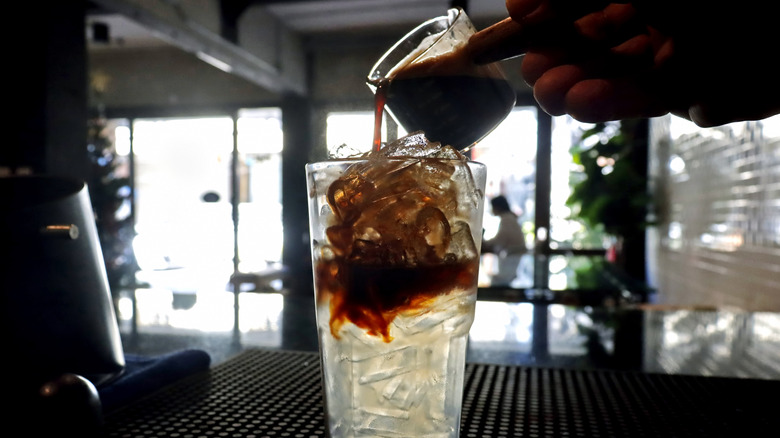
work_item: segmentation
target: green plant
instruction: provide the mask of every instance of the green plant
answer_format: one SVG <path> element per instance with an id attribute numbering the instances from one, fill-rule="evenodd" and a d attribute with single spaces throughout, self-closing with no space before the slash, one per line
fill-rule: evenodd
<path id="1" fill-rule="evenodd" d="M 88 121 L 88 134 L 87 155 L 91 164 L 91 173 L 88 181 L 88 187 L 109 284 L 112 293 L 116 294 L 120 288 L 135 284 L 135 274 L 138 268 L 132 247 L 134 233 L 132 216 L 128 213 L 131 194 L 129 177 L 121 175 L 118 171 L 119 164 L 110 139 L 106 135 L 106 121 L 102 117 Z"/>
<path id="2" fill-rule="evenodd" d="M 611 263 L 604 266 L 617 268 L 618 276 L 632 285 L 645 285 L 646 279 L 645 248 L 645 229 L 653 223 L 648 220 L 653 200 L 648 186 L 647 167 L 648 144 L 647 140 L 648 120 L 638 119 L 597 124 L 583 132 L 579 141 L 571 149 L 573 161 L 583 169 L 580 174 L 573 174 L 571 183 L 572 191 L 566 203 L 571 209 L 573 218 L 581 221 L 593 229 L 602 229 L 617 240 L 608 258 Z"/>
<path id="3" fill-rule="evenodd" d="M 613 236 L 625 239 L 632 238 L 643 231 L 649 223 L 647 217 L 652 200 L 648 187 L 648 180 L 643 167 L 646 163 L 646 142 L 643 136 L 646 130 L 641 129 L 640 123 L 647 123 L 642 120 L 631 120 L 613 123 L 600 123 L 584 131 L 579 141 L 571 149 L 574 162 L 582 168 L 582 174 L 572 176 L 572 191 L 566 203 L 571 208 L 573 216 L 593 228 L 603 227 L 604 231 Z"/>

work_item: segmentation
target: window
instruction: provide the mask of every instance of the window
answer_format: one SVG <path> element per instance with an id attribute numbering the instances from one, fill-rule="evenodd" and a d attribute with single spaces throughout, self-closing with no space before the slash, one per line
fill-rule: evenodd
<path id="1" fill-rule="evenodd" d="M 550 245 L 552 249 L 572 249 L 576 250 L 591 249 L 606 249 L 612 242 L 609 237 L 600 229 L 592 229 L 572 216 L 572 211 L 566 204 L 567 200 L 571 194 L 571 184 L 580 180 L 584 175 L 582 166 L 574 163 L 571 148 L 578 143 L 583 131 L 594 126 L 578 122 L 567 116 L 553 118 L 552 153 L 551 191 L 551 216 Z"/>
<path id="2" fill-rule="evenodd" d="M 327 115 L 326 139 L 329 156 L 347 156 L 370 151 L 373 145 L 374 127 L 374 113 L 369 111 L 357 111 L 353 112 L 332 112 Z M 382 127 L 382 141 L 388 141 L 388 133 L 387 118 L 383 118 Z M 397 127 L 398 138 L 406 134 L 402 127 Z"/>
<path id="3" fill-rule="evenodd" d="M 498 127 L 471 149 L 471 159 L 486 164 L 488 171 L 488 178 L 486 186 L 486 203 L 483 224 L 485 240 L 492 238 L 498 231 L 499 218 L 492 213 L 489 201 L 499 195 L 506 197 L 526 236 L 527 253 L 514 255 L 484 254 L 481 261 L 480 282 L 481 286 L 510 286 L 516 288 L 527 288 L 533 286 L 533 262 L 530 250 L 533 244 L 535 210 L 537 133 L 537 111 L 535 107 L 516 107 Z"/>
<path id="4" fill-rule="evenodd" d="M 196 292 L 202 289 L 225 290 L 234 269 L 244 272 L 258 271 L 281 261 L 283 228 L 281 218 L 281 158 L 282 146 L 281 111 L 276 108 L 240 110 L 235 125 L 237 136 L 234 150 L 234 121 L 232 117 L 137 119 L 132 123 L 133 141 L 132 145 L 135 173 L 135 212 L 136 234 L 134 249 L 140 268 L 139 279 L 151 285 L 181 292 Z M 234 229 L 234 212 L 238 221 Z"/>
<path id="5" fill-rule="evenodd" d="M 261 108 L 240 111 L 237 119 L 238 137 L 238 155 L 237 170 L 239 197 L 238 212 L 238 244 L 239 272 L 253 272 L 260 271 L 271 265 L 280 263 L 282 258 L 283 236 L 281 186 L 281 174 L 283 135 L 281 123 L 281 110 L 277 108 Z"/>
<path id="6" fill-rule="evenodd" d="M 207 282 L 205 278 L 197 279 L 202 275 L 212 277 L 216 274 L 228 279 L 232 269 L 233 246 L 230 198 L 231 194 L 230 175 L 233 125 L 229 117 L 208 118 L 152 119 L 135 119 L 133 126 L 133 146 L 135 169 L 136 217 L 136 237 L 134 247 L 143 276 L 174 277 L 160 272 L 182 272 L 186 269 L 198 274 L 190 276 L 194 281 Z"/>
<path id="7" fill-rule="evenodd" d="M 571 148 L 579 142 L 582 132 L 594 125 L 579 122 L 568 116 L 552 118 L 550 190 L 550 222 L 549 245 L 551 253 L 547 266 L 549 270 L 548 286 L 551 290 L 584 289 L 596 288 L 598 283 L 596 277 L 599 263 L 603 260 L 603 253 L 614 241 L 599 228 L 594 229 L 572 216 L 572 210 L 566 204 L 571 192 L 571 185 L 582 178 L 584 174 L 581 166 L 574 163 Z"/>

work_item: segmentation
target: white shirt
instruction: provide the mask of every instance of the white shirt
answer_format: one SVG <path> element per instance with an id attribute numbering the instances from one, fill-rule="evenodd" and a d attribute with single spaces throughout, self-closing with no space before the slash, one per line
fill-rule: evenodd
<path id="1" fill-rule="evenodd" d="M 498 215 L 500 220 L 497 233 L 494 237 L 483 242 L 484 252 L 491 252 L 497 254 L 521 254 L 527 251 L 524 234 L 516 216 L 510 212 L 505 212 Z"/>

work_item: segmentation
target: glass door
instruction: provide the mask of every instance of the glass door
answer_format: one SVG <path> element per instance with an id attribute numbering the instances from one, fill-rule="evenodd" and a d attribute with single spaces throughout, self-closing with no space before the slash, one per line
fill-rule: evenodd
<path id="1" fill-rule="evenodd" d="M 135 176 L 135 230 L 134 250 L 141 270 L 138 274 L 139 280 L 147 283 L 153 288 L 162 288 L 176 292 L 197 292 L 205 288 L 225 291 L 233 268 L 233 223 L 231 211 L 231 165 L 233 145 L 233 123 L 230 117 L 211 118 L 137 119 L 133 125 L 133 145 Z"/>
<path id="2" fill-rule="evenodd" d="M 237 203 L 238 209 L 237 243 L 238 271 L 245 273 L 257 272 L 277 267 L 282 261 L 283 233 L 281 189 L 282 185 L 281 174 L 283 139 L 281 120 L 281 110 L 277 108 L 242 109 L 238 114 L 237 127 L 238 136 L 236 160 Z"/>
<path id="3" fill-rule="evenodd" d="M 482 253 L 479 282 L 481 287 L 493 286 L 519 288 L 530 288 L 534 286 L 534 272 L 533 247 L 536 207 L 535 194 L 536 190 L 537 126 L 537 111 L 535 107 L 516 107 L 498 127 L 471 149 L 471 159 L 486 164 L 488 171 L 488 177 L 486 189 L 485 216 L 483 220 L 484 241 L 492 242 L 499 231 L 500 217 L 491 207 L 492 200 L 500 196 L 507 200 L 512 214 L 511 220 L 516 221 L 521 231 L 523 241 L 511 244 L 514 249 Z"/>
<path id="4" fill-rule="evenodd" d="M 135 235 L 134 248 L 141 270 L 137 277 L 151 286 L 184 293 L 206 290 L 233 290 L 229 283 L 232 272 L 252 273 L 278 267 L 281 262 L 283 231 L 281 216 L 281 156 L 282 146 L 281 111 L 277 108 L 240 109 L 236 118 L 228 117 L 152 119 L 136 119 L 133 124 L 133 151 L 135 175 Z"/>
<path id="5" fill-rule="evenodd" d="M 612 237 L 605 233 L 602 227 L 591 227 L 576 215 L 568 201 L 572 193 L 573 185 L 586 177 L 583 165 L 575 160 L 573 154 L 573 146 L 591 147 L 597 142 L 607 140 L 602 136 L 591 136 L 582 142 L 583 133 L 596 125 L 579 122 L 568 116 L 553 117 L 551 149 L 550 202 L 550 228 L 549 289 L 554 290 L 598 289 L 599 267 L 604 259 L 605 252 L 614 242 Z M 605 158 L 602 170 L 605 174 L 611 171 L 609 160 Z"/>

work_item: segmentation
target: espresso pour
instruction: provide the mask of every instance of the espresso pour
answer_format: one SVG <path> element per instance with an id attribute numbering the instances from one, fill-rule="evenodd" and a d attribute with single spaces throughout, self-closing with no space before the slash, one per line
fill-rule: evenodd
<path id="1" fill-rule="evenodd" d="M 515 93 L 497 64 L 478 64 L 474 62 L 466 44 L 469 38 L 476 31 L 463 11 L 457 8 L 449 11 L 446 17 L 430 20 L 413 31 L 388 51 L 372 70 L 367 81 L 375 93 L 375 113 L 374 150 L 381 148 L 380 128 L 384 111 L 391 115 L 396 122 L 408 132 L 423 131 L 429 139 L 463 150 L 471 146 L 490 132 L 508 115 L 515 102 Z"/>

